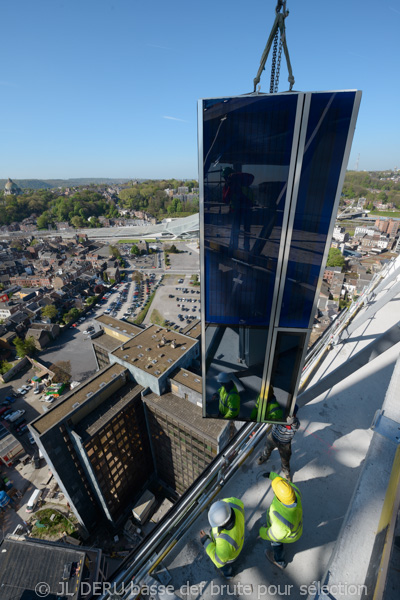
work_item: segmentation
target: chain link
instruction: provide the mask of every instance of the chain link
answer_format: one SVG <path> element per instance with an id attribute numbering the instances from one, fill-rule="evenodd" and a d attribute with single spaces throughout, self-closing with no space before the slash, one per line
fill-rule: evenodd
<path id="1" fill-rule="evenodd" d="M 282 55 L 283 41 L 282 37 L 280 38 L 278 56 L 276 70 L 274 86 L 274 93 L 278 93 L 279 79 L 280 75 L 281 59 Z"/>
<path id="2" fill-rule="evenodd" d="M 273 48 L 272 63 L 271 70 L 270 91 L 270 93 L 274 93 L 275 77 L 276 62 L 278 43 L 278 32 L 277 30 L 274 37 Z"/>

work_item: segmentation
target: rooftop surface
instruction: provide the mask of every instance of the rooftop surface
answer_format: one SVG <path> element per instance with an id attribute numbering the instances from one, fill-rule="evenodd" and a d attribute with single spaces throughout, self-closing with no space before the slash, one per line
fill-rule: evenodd
<path id="1" fill-rule="evenodd" d="M 201 395 L 199 400 L 201 403 L 202 395 L 202 377 L 192 372 L 185 369 L 179 369 L 171 378 L 172 381 L 175 381 L 187 387 Z"/>
<path id="2" fill-rule="evenodd" d="M 81 421 L 75 428 L 78 434 L 84 437 L 92 437 L 112 419 L 122 411 L 124 407 L 130 403 L 132 399 L 140 395 L 144 388 L 129 381 L 108 399 Z"/>
<path id="3" fill-rule="evenodd" d="M 119 348 L 113 352 L 113 355 L 120 359 L 133 364 L 136 368 L 144 370 L 157 378 L 173 366 L 176 361 L 181 358 L 183 352 L 189 350 L 198 343 L 196 340 L 175 332 L 171 332 L 159 326 L 152 325 L 137 335 L 132 339 L 126 342 Z M 175 341 L 175 347 L 170 346 L 173 341 Z"/>
<path id="4" fill-rule="evenodd" d="M 81 405 L 89 399 L 87 395 L 91 393 L 93 394 L 98 391 L 102 383 L 110 383 L 116 377 L 122 374 L 126 369 L 122 366 L 118 364 L 114 364 L 98 372 L 83 384 L 75 388 L 64 397 L 52 408 L 43 415 L 34 420 L 30 425 L 36 429 L 40 435 L 42 434 L 61 420 L 74 410 L 74 406 L 77 402 Z"/>
<path id="5" fill-rule="evenodd" d="M 2 600 L 24 600 L 42 596 L 35 594 L 35 588 L 41 581 L 47 585 L 42 589 L 47 591 L 43 597 L 54 598 L 61 596 L 64 567 L 67 564 L 75 563 L 78 568 L 74 568 L 72 575 L 68 580 L 68 597 L 72 600 L 77 600 L 78 596 L 77 586 L 81 580 L 85 556 L 85 552 L 70 546 L 61 547 L 56 545 L 43 543 L 39 540 L 31 541 L 27 540 L 19 541 L 6 538 L 1 545 L 0 575 L 1 587 L 0 596 Z"/>
<path id="6" fill-rule="evenodd" d="M 181 334 L 182 333 L 190 337 L 197 339 L 201 336 L 201 321 L 197 319 L 196 319 L 181 330 Z"/>
<path id="7" fill-rule="evenodd" d="M 153 393 L 149 393 L 143 397 L 144 403 L 160 408 L 168 414 L 172 420 L 176 421 L 177 425 L 182 424 L 186 424 L 200 432 L 205 437 L 212 441 L 218 440 L 221 433 L 227 424 L 226 421 L 219 421 L 215 419 L 202 419 L 202 409 L 184 399 L 181 398 L 172 393 L 167 393 L 160 396 Z"/>
<path id="8" fill-rule="evenodd" d="M 398 321 L 399 294 L 393 300 L 357 329 L 349 339 L 335 346 L 322 363 L 306 392 L 308 403 L 299 410 L 300 428 L 293 440 L 291 464 L 294 482 L 302 493 L 304 516 L 304 531 L 301 539 L 285 548 L 288 565 L 283 572 L 268 562 L 264 554 L 270 544 L 257 538 L 260 525 L 264 523 L 266 511 L 274 497 L 269 482 L 262 478 L 262 472 L 269 471 L 281 472 L 278 452 L 274 449 L 269 462 L 257 467 L 256 460 L 262 448 L 262 442 L 255 451 L 241 466 L 214 499 L 236 497 L 244 501 L 246 520 L 245 544 L 239 559 L 234 563 L 235 577 L 229 581 L 225 580 L 213 565 L 200 544 L 199 533 L 201 529 L 209 530 L 206 509 L 167 555 L 162 563 L 169 573 L 176 594 L 184 599 L 238 598 L 242 600 L 267 600 L 278 597 L 300 600 L 315 592 L 314 583 L 322 580 L 326 571 L 354 492 L 373 433 L 370 428 L 376 411 L 381 408 L 400 350 L 400 342 L 387 347 L 383 352 L 375 351 L 369 361 L 350 372 L 336 373 L 333 383 L 326 389 L 312 391 L 312 385 L 323 383 L 322 378 L 332 374 L 336 368 L 346 366 L 350 357 L 354 357 L 369 344 L 374 344 L 379 336 Z M 363 545 L 342 574 L 343 586 L 347 586 L 341 595 L 332 589 L 332 596 L 336 598 L 361 598 L 351 586 L 355 584 L 357 571 L 369 557 Z M 366 521 L 373 502 L 374 492 L 372 487 L 361 508 Z M 385 600 L 394 600 L 395 595 L 385 594 Z"/>
<path id="9" fill-rule="evenodd" d="M 121 321 L 107 315 L 101 315 L 94 320 L 111 328 L 121 333 L 126 333 L 132 337 L 143 331 L 143 329 L 130 323 Z"/>
<path id="10" fill-rule="evenodd" d="M 118 339 L 103 332 L 101 336 L 92 339 L 92 344 L 100 347 L 110 352 L 111 352 L 117 348 L 122 344 L 122 341 Z"/>

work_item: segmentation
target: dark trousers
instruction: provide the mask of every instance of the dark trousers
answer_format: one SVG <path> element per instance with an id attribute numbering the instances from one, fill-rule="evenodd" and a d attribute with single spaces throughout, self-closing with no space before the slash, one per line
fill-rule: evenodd
<path id="1" fill-rule="evenodd" d="M 265 460 L 268 460 L 273 450 L 276 448 L 278 449 L 281 459 L 282 470 L 286 476 L 290 476 L 290 469 L 291 447 L 291 442 L 283 444 L 278 441 L 272 436 L 272 431 L 267 436 L 265 446 L 262 452 L 262 455 Z"/>
<path id="2" fill-rule="evenodd" d="M 275 563 L 276 562 L 283 566 L 286 566 L 284 547 L 284 544 L 282 543 L 275 542 L 271 542 L 271 549 L 273 550 Z"/>

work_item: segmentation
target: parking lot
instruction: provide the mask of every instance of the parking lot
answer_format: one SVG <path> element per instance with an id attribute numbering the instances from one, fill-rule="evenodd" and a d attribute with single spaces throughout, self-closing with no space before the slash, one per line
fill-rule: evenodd
<path id="1" fill-rule="evenodd" d="M 180 328 L 185 326 L 192 321 L 200 318 L 200 290 L 199 286 L 194 286 L 190 284 L 191 275 L 181 275 L 169 274 L 164 276 L 163 283 L 158 289 L 150 309 L 143 323 L 147 324 L 151 323 L 151 315 L 153 310 L 157 310 L 169 324 L 176 325 Z M 182 314 L 182 320 L 177 316 Z"/>
<path id="2" fill-rule="evenodd" d="M 34 394 L 34 386 L 25 394 L 15 399 L 15 401 L 6 408 L 15 411 L 22 410 L 26 412 L 22 415 L 27 424 L 41 414 L 43 414 L 43 403 L 38 398 L 43 394 Z M 29 382 L 36 374 L 33 368 L 26 367 L 23 371 L 19 373 L 9 382 L 2 385 L 0 391 L 0 405 L 5 399 L 24 385 L 28 385 Z M 28 439 L 28 433 L 26 430 L 18 439 L 28 453 L 32 454 L 36 446 L 30 443 Z M 13 423 L 10 423 L 2 417 L 1 422 L 4 427 L 14 433 Z"/>

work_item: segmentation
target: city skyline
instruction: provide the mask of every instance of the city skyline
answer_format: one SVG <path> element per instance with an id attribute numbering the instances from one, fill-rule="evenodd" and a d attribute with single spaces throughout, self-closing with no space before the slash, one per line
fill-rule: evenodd
<path id="1" fill-rule="evenodd" d="M 168 6 L 158 0 L 149 6 L 125 0 L 116 3 L 108 0 L 64 3 L 43 1 L 35 5 L 23 0 L 17 4 L 2 7 L 4 60 L 0 84 L 0 132 L 3 139 L 0 178 L 37 179 L 92 177 L 127 178 L 197 178 L 197 99 L 251 93 L 261 56 L 273 22 L 275 4 L 255 0 L 246 12 L 238 1 L 216 4 L 203 0 L 201 13 L 179 0 Z M 315 4 L 307 0 L 300 6 L 288 1 L 289 16 L 286 21 L 287 39 L 297 90 L 361 89 L 363 93 L 358 121 L 348 168 L 363 170 L 383 170 L 400 166 L 400 152 L 397 137 L 400 122 L 396 102 L 398 84 L 393 78 L 396 68 L 397 32 L 400 21 L 400 10 L 385 4 L 385 59 L 378 62 L 371 41 L 376 34 L 376 21 L 382 13 L 371 0 L 349 4 L 342 0 L 315 10 Z M 261 79 L 261 92 L 269 93 L 271 56 Z M 282 57 L 279 92 L 288 90 L 286 60 Z M 379 87 L 380 82 L 390 82 L 390 96 Z"/>

